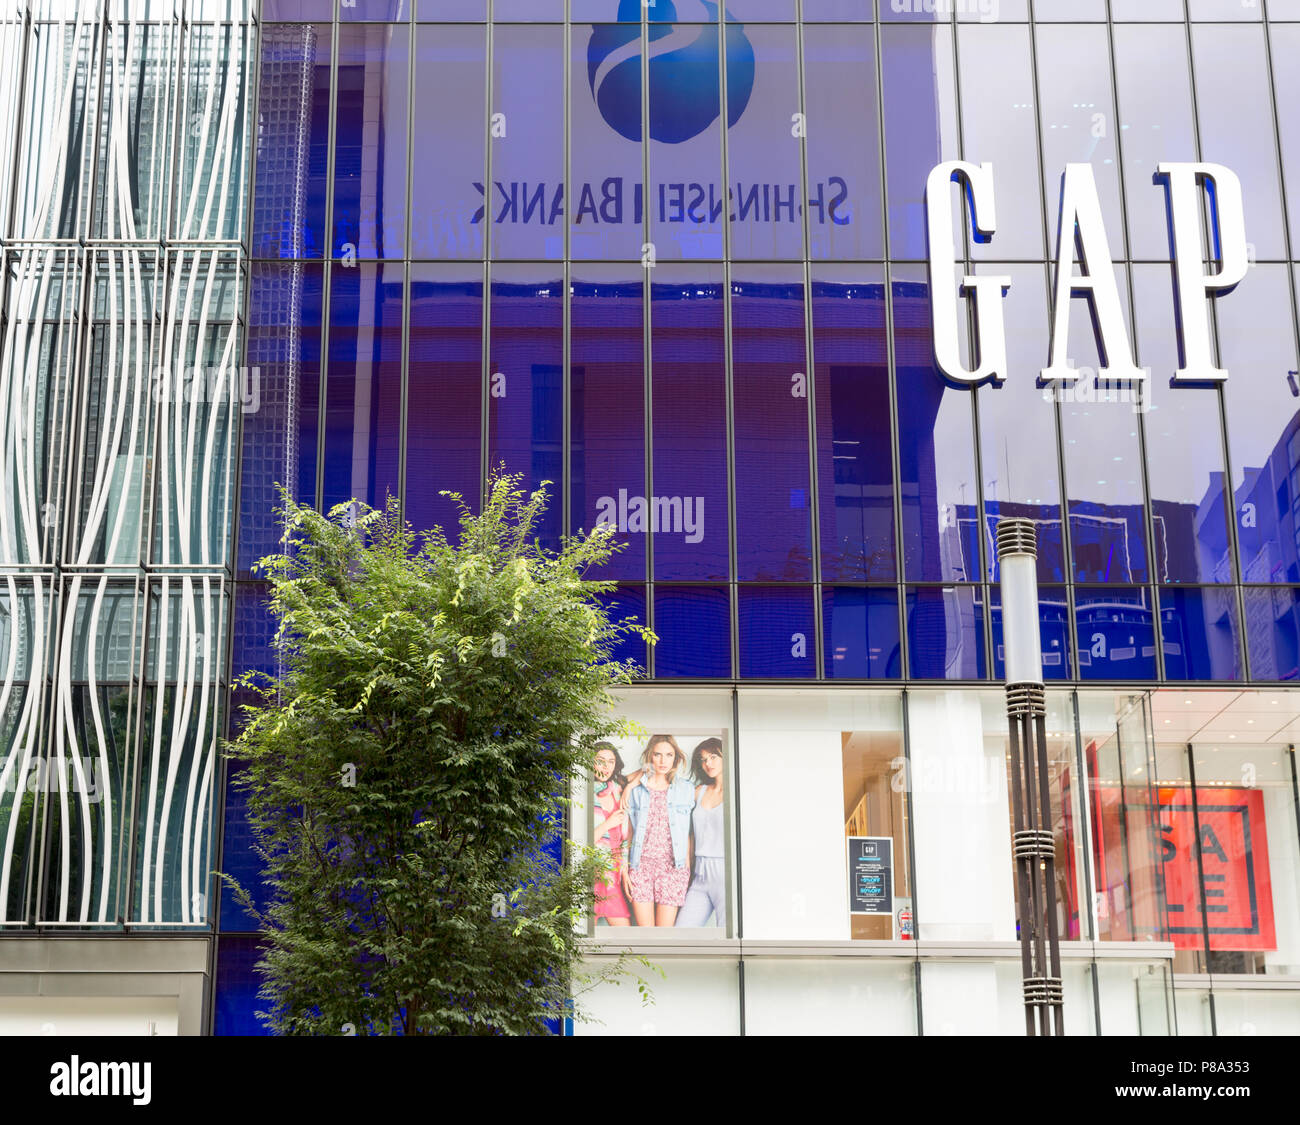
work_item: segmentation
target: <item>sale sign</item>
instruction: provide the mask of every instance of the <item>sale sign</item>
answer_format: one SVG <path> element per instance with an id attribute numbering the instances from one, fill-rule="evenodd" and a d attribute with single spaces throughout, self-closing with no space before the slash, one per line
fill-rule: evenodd
<path id="1" fill-rule="evenodd" d="M 1176 948 L 1203 948 L 1202 928 L 1208 930 L 1210 950 L 1272 950 L 1276 946 L 1262 793 L 1256 789 L 1216 788 L 1163 788 L 1158 790 L 1158 815 L 1166 906 L 1170 929 Z M 1196 846 L 1199 825 L 1200 871 L 1197 864 Z M 1204 885 L 1203 901 L 1197 890 L 1200 877 Z"/>
<path id="2" fill-rule="evenodd" d="M 1144 936 L 1170 939 L 1177 949 L 1203 950 L 1207 932 L 1210 951 L 1263 951 L 1277 948 L 1262 791 L 1236 787 L 1156 788 L 1103 785 L 1089 788 L 1098 893 L 1095 905 L 1102 936 L 1114 940 L 1134 940 Z M 1074 835 L 1073 817 L 1066 815 L 1067 838 Z M 1076 905 L 1070 901 L 1070 915 L 1077 925 Z M 1089 763 L 1095 765 L 1094 747 L 1089 746 Z M 1073 851 L 1067 840 L 1067 858 Z"/>

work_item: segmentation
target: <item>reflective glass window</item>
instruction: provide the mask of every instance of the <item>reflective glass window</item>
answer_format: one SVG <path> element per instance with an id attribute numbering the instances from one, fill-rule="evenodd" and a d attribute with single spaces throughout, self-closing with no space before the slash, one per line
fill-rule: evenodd
<path id="1" fill-rule="evenodd" d="M 1241 578 L 1246 583 L 1300 582 L 1299 522 L 1300 500 L 1300 377 L 1290 373 L 1297 364 L 1288 271 L 1284 265 L 1254 266 L 1234 292 L 1215 300 L 1221 364 L 1231 374 L 1224 386 Z"/>
<path id="2" fill-rule="evenodd" d="M 1064 581 L 1066 576 L 1065 550 L 1062 532 L 1057 454 L 1055 393 L 1049 388 L 1038 388 L 1037 379 L 1048 349 L 1048 314 L 1046 280 L 1042 267 L 997 263 L 980 265 L 975 272 L 1010 276 L 1012 285 L 1001 302 L 1005 319 L 1008 368 L 1004 382 L 984 385 L 977 390 L 986 527 L 985 538 L 991 577 L 997 580 L 996 525 L 1000 517 L 1032 518 L 1036 526 L 1039 581 Z"/>
<path id="3" fill-rule="evenodd" d="M 332 19 L 334 8 L 333 0 L 263 0 L 261 8 L 261 18 L 264 23 L 279 21 L 310 21 L 321 20 L 328 21 Z M 425 0 L 426 4 L 432 0 Z"/>
<path id="4" fill-rule="evenodd" d="M 738 61 L 728 58 L 729 117 L 730 127 L 727 134 L 728 186 L 731 192 L 730 252 L 735 259 L 797 259 L 803 257 L 802 174 L 802 142 L 792 115 L 801 105 L 794 29 L 786 26 L 746 27 L 753 54 L 753 90 L 746 92 Z M 668 192 L 667 222 L 682 222 L 687 215 L 679 197 L 683 185 L 671 184 L 660 187 Z M 664 203 L 661 198 L 659 220 L 665 221 Z"/>
<path id="5" fill-rule="evenodd" d="M 1039 119 L 1046 181 L 1044 185 L 1049 240 L 1055 257 L 1063 176 L 1067 163 L 1079 162 L 1091 164 L 1113 260 L 1122 259 L 1125 245 L 1115 138 L 1117 131 L 1111 85 L 1110 54 L 1106 27 L 1048 25 L 1035 28 L 1039 90 Z M 1076 0 L 1070 0 L 1069 7 L 1078 7 Z"/>
<path id="6" fill-rule="evenodd" d="M 742 587 L 738 590 L 740 676 L 747 678 L 811 678 L 817 675 L 817 659 L 812 588 L 766 587 Z"/>
<path id="7" fill-rule="evenodd" d="M 1130 405 L 1144 417 L 1151 510 L 1154 538 L 1152 554 L 1157 582 L 1228 582 L 1233 580 L 1229 537 L 1230 502 L 1222 450 L 1219 392 L 1212 387 L 1170 386 L 1170 379 L 1179 362 L 1172 277 L 1168 266 L 1138 265 L 1132 266 L 1138 362 L 1150 371 L 1148 384 Z"/>
<path id="8" fill-rule="evenodd" d="M 640 138 L 642 75 L 640 54 L 625 57 L 620 46 L 638 42 L 640 25 L 601 25 L 586 29 L 574 26 L 570 51 L 570 152 L 568 178 L 572 188 L 566 210 L 570 227 L 570 256 L 576 259 L 641 259 L 644 236 L 643 156 Z M 601 64 L 600 55 L 608 43 L 614 64 L 607 74 Z M 614 126 L 625 114 L 632 136 L 621 135 Z M 600 91 L 599 105 L 593 90 Z"/>
<path id="9" fill-rule="evenodd" d="M 722 174 L 722 151 L 719 49 L 722 33 L 717 24 L 698 26 L 658 23 L 649 28 L 649 164 L 652 198 L 648 200 L 652 244 L 658 258 L 723 259 L 726 212 L 733 211 L 737 201 Z M 747 111 L 755 80 L 753 48 L 742 26 L 727 26 L 727 121 L 734 126 Z M 627 139 L 641 139 L 641 117 L 611 83 L 623 81 L 630 64 L 622 61 L 604 76 L 605 62 L 593 78 L 606 121 Z M 679 50 L 666 50 L 665 40 L 683 43 Z M 633 29 L 621 29 L 624 38 Z"/>
<path id="10" fill-rule="evenodd" d="M 654 589 L 654 630 L 658 639 L 654 652 L 655 676 L 659 678 L 708 678 L 729 677 L 731 672 L 730 625 L 730 601 L 727 588 L 698 586 L 677 587 L 660 585 Z"/>
<path id="11" fill-rule="evenodd" d="M 443 27 L 417 27 L 412 169 L 411 256 L 415 258 L 480 258 L 483 253 L 485 194 L 485 152 L 487 128 L 484 99 L 486 34 L 483 27 Z M 498 204 L 501 196 L 494 191 L 493 197 Z"/>
<path id="12" fill-rule="evenodd" d="M 441 526 L 452 543 L 458 538 L 459 508 L 440 491 L 458 492 L 471 509 L 478 510 L 481 472 L 480 427 L 482 392 L 482 277 L 479 269 L 440 263 L 416 263 L 411 266 L 410 326 L 409 331 L 405 517 L 417 530 Z"/>
<path id="13" fill-rule="evenodd" d="M 1106 17 L 1106 0 L 1033 0 L 1033 14 L 1036 21 L 1104 21 Z"/>
<path id="14" fill-rule="evenodd" d="M 751 266 L 733 273 L 731 305 L 733 344 L 733 406 L 734 412 L 738 577 L 742 580 L 811 579 L 811 505 L 809 473 L 807 365 L 802 270 L 797 267 Z"/>
<path id="15" fill-rule="evenodd" d="M 894 269 L 892 291 L 896 386 L 901 442 L 899 450 L 903 513 L 902 533 L 905 575 L 910 579 L 925 580 L 974 579 L 980 576 L 977 478 L 974 459 L 971 391 L 947 385 L 934 365 L 929 300 L 924 268 Z"/>
<path id="16" fill-rule="evenodd" d="M 1079 587 L 1075 588 L 1076 626 L 1076 647 L 1079 665 L 1079 678 L 1085 680 L 1147 680 L 1156 678 L 1157 669 L 1154 626 L 1150 592 L 1146 587 L 1116 586 L 1106 589 Z"/>
<path id="17" fill-rule="evenodd" d="M 1300 57 L 1300 24 L 1278 24 L 1269 27 L 1273 61 L 1274 108 L 1277 115 L 1284 182 L 1287 186 L 1287 214 L 1293 247 L 1300 236 L 1300 190 L 1293 186 L 1300 182 L 1300 70 L 1284 61 Z M 1288 17 L 1300 19 L 1300 2 L 1297 2 L 1295 15 Z M 1277 18 L 1273 13 L 1274 3 L 1270 8 L 1270 18 Z"/>
<path id="18" fill-rule="evenodd" d="M 1196 21 L 1259 21 L 1262 17 L 1262 5 L 1256 0 L 1188 0 L 1188 13 L 1191 20 Z"/>
<path id="19" fill-rule="evenodd" d="M 724 580 L 730 575 L 730 554 L 727 439 L 726 350 L 723 328 L 725 295 L 720 267 L 660 266 L 651 273 L 651 295 L 653 387 L 653 478 L 656 495 L 681 498 L 683 510 L 690 499 L 694 514 L 694 529 L 689 535 L 660 537 L 654 543 L 654 578 Z"/>
<path id="20" fill-rule="evenodd" d="M 598 601 L 602 604 L 613 621 L 622 623 L 627 622 L 643 626 L 648 624 L 645 587 L 641 585 L 629 585 L 623 584 L 610 593 L 596 595 Z M 637 636 L 624 634 L 612 654 L 613 659 L 620 661 L 634 660 L 643 672 L 647 667 L 647 644 Z"/>
<path id="21" fill-rule="evenodd" d="M 222 936 L 219 940 L 214 997 L 214 1035 L 251 1036 L 269 1035 L 268 1031 L 256 1015 L 259 1002 L 258 995 L 263 979 L 256 967 L 262 952 L 255 937 Z"/>
<path id="22" fill-rule="evenodd" d="M 1243 677 L 1239 655 L 1240 631 L 1234 590 L 1219 588 L 1163 587 L 1160 591 L 1162 641 L 1165 655 L 1165 674 L 1169 680 L 1235 680 Z"/>
<path id="23" fill-rule="evenodd" d="M 889 374 L 885 320 L 883 271 L 856 267 L 818 266 L 813 275 L 813 317 L 817 450 L 817 485 L 820 520 L 822 576 L 827 580 L 881 581 L 896 577 L 893 456 L 890 422 Z"/>
<path id="24" fill-rule="evenodd" d="M 561 22 L 565 19 L 564 10 L 564 0 L 492 0 L 492 18 L 497 21 L 540 22 Z"/>
<path id="25" fill-rule="evenodd" d="M 273 512 L 279 504 L 277 483 L 290 488 L 298 502 L 315 504 L 317 433 L 320 391 L 323 266 L 318 263 L 253 263 L 249 276 L 248 363 L 257 377 L 248 389 L 256 392 L 256 407 L 243 413 L 239 534 L 239 570 L 244 573 L 260 558 L 276 552 L 282 530 Z"/>
<path id="26" fill-rule="evenodd" d="M 1065 586 L 1041 585 L 1039 591 L 1040 641 L 1043 675 L 1046 680 L 1070 679 L 1072 675 L 1070 656 L 1070 616 Z M 1005 655 L 1001 609 L 1001 587 L 995 584 L 989 587 L 990 603 L 990 624 L 993 648 L 993 679 L 1005 679 Z"/>
<path id="27" fill-rule="evenodd" d="M 1288 681 L 1300 679 L 1300 589 L 1282 587 L 1266 588 L 1246 587 L 1244 591 L 1245 628 L 1251 679 L 1267 681 Z"/>
<path id="28" fill-rule="evenodd" d="M 1271 104 L 1263 26 L 1193 25 L 1191 32 L 1201 146 L 1203 157 L 1231 168 L 1241 180 L 1244 202 L 1246 236 L 1258 260 L 1283 259 L 1285 246 L 1280 199 L 1278 156 L 1271 113 L 1260 111 Z"/>
<path id="29" fill-rule="evenodd" d="M 417 20 L 434 22 L 439 21 L 485 21 L 487 11 L 487 0 L 415 0 Z"/>
<path id="30" fill-rule="evenodd" d="M 488 403 L 489 467 L 494 472 L 502 463 L 510 473 L 522 474 L 524 487 L 531 490 L 547 480 L 548 506 L 535 533 L 547 548 L 558 548 L 563 522 L 562 486 L 563 478 L 563 282 L 549 267 L 538 265 L 494 265 L 492 273 Z"/>
<path id="31" fill-rule="evenodd" d="M 828 22 L 847 21 L 870 21 L 874 15 L 874 0 L 804 0 L 802 18 L 805 23 L 820 21 Z M 885 0 L 887 8 L 890 0 Z"/>
<path id="32" fill-rule="evenodd" d="M 329 25 L 266 26 L 261 33 L 261 61 L 258 96 L 259 120 L 251 227 L 253 256 L 274 258 L 321 257 L 325 254 L 328 180 L 331 48 L 332 31 Z"/>
<path id="33" fill-rule="evenodd" d="M 924 260 L 927 256 L 927 226 L 924 194 L 928 173 L 939 162 L 959 158 L 951 27 L 883 27 L 880 31 L 886 151 L 889 253 L 896 259 Z M 955 230 L 962 229 L 957 191 L 951 191 Z M 929 20 L 935 17 L 922 14 L 919 18 Z"/>
<path id="34" fill-rule="evenodd" d="M 624 548 L 602 566 L 587 569 L 586 578 L 640 580 L 645 579 L 647 541 L 689 541 L 697 526 L 693 498 L 648 496 L 645 486 L 646 468 L 644 418 L 643 272 L 624 267 L 590 265 L 575 268 L 571 294 L 570 422 L 571 527 L 589 529 L 601 523 L 615 525 Z"/>
<path id="35" fill-rule="evenodd" d="M 1123 157 L 1129 241 L 1132 255 L 1138 259 L 1169 260 L 1171 253 L 1166 192 L 1154 179 L 1159 163 L 1195 161 L 1197 152 L 1194 114 L 1188 68 L 1187 40 L 1185 27 L 1133 25 L 1114 28 L 1114 42 L 1121 143 Z"/>
<path id="36" fill-rule="evenodd" d="M 356 498 L 376 508 L 384 507 L 387 495 L 399 495 L 400 420 L 402 375 L 403 265 L 362 263 L 349 269 L 335 264 L 331 274 L 325 430 L 323 506 L 325 510 Z"/>
<path id="37" fill-rule="evenodd" d="M 803 33 L 807 165 L 809 256 L 815 261 L 841 259 L 878 259 L 884 256 L 875 39 L 870 27 L 822 27 L 806 26 Z"/>
<path id="38" fill-rule="evenodd" d="M 906 594 L 907 633 L 910 677 L 920 679 L 980 679 L 987 675 L 984 641 L 985 634 L 984 609 L 979 587 L 970 585 L 943 587 L 909 587 Z"/>
<path id="39" fill-rule="evenodd" d="M 1014 217 L 1014 221 L 1003 218 L 992 241 L 970 243 L 973 258 L 1043 258 L 1044 252 L 1034 86 L 1028 25 L 969 25 L 958 28 L 959 67 L 964 90 L 977 92 L 962 99 L 963 146 L 968 162 L 993 164 L 996 174 L 996 202 L 998 217 Z"/>
<path id="40" fill-rule="evenodd" d="M 564 252 L 564 30 L 554 26 L 502 26 L 495 28 L 493 39 L 493 76 L 490 165 L 492 182 L 489 197 L 492 257 L 561 259 Z"/>
<path id="41" fill-rule="evenodd" d="M 1111 17 L 1115 22 L 1126 21 L 1162 21 L 1183 22 L 1185 18 L 1184 0 L 1110 0 Z"/>
<path id="42" fill-rule="evenodd" d="M 902 673 L 897 591 L 893 588 L 861 587 L 826 587 L 822 595 L 824 654 L 824 675 L 830 679 L 872 679 L 899 678 Z"/>
<path id="43" fill-rule="evenodd" d="M 409 27 L 402 25 L 348 25 L 339 27 L 338 62 L 338 92 L 334 145 L 335 155 L 332 257 L 404 257 L 407 213 L 407 139 L 409 92 L 408 76 L 410 40 Z"/>

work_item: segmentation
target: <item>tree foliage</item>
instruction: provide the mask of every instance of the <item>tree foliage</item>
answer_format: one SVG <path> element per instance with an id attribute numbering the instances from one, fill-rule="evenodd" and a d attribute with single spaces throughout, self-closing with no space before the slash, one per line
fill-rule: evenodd
<path id="1" fill-rule="evenodd" d="M 636 665 L 614 659 L 615 646 L 627 632 L 654 638 L 632 622 L 613 621 L 595 596 L 613 586 L 583 581 L 584 572 L 617 549 L 609 527 L 567 538 L 557 553 L 541 549 L 532 538 L 546 502 L 544 489 L 526 496 L 515 477 L 494 476 L 482 512 L 474 515 L 454 493 L 461 512 L 458 545 L 438 530 L 418 535 L 401 519 L 395 500 L 383 512 L 352 502 L 323 515 L 283 495 L 284 551 L 257 564 L 269 582 L 281 676 L 246 676 L 242 732 L 227 750 L 238 761 L 270 903 L 259 914 L 264 931 L 262 1017 L 275 1032 L 290 1034 L 534 1034 L 570 1010 L 574 971 L 585 942 L 575 926 L 592 904 L 593 883 L 604 859 L 592 849 L 564 855 L 564 812 L 574 783 L 589 770 L 593 742 L 626 731 L 609 706 L 608 688 L 632 679 Z M 254 910 L 248 891 L 236 888 L 242 903 Z"/>

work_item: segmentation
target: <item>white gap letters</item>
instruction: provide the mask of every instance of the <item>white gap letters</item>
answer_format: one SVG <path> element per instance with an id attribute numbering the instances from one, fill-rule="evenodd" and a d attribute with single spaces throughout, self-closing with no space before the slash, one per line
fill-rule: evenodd
<path id="1" fill-rule="evenodd" d="M 953 382 L 970 385 L 1002 381 L 1007 375 L 1005 329 L 1001 299 L 1010 286 L 1010 278 L 998 275 L 964 276 L 957 282 L 957 255 L 950 196 L 952 183 L 965 187 L 973 238 L 989 243 L 997 232 L 993 165 L 948 160 L 930 171 L 926 187 L 930 291 L 935 359 L 942 373 Z M 1155 183 L 1167 190 L 1176 284 L 1175 301 L 1182 365 L 1172 374 L 1174 381 L 1202 383 L 1227 379 L 1228 371 L 1214 366 L 1206 301 L 1209 295 L 1228 293 L 1245 277 L 1248 266 L 1241 187 L 1235 173 L 1218 163 L 1159 163 Z M 1080 376 L 1067 354 L 1073 298 L 1087 299 L 1102 361 L 1098 382 L 1141 383 L 1147 372 L 1135 363 L 1091 164 L 1069 163 L 1062 174 L 1049 357 L 1039 376 L 1041 382 L 1069 382 Z M 962 362 L 960 340 L 966 322 L 960 297 L 974 300 L 976 366 L 972 371 Z M 1208 254 L 1201 235 L 1202 195 L 1208 199 L 1213 242 Z M 1203 263 L 1207 257 L 1220 263 L 1217 272 L 1206 273 Z"/>

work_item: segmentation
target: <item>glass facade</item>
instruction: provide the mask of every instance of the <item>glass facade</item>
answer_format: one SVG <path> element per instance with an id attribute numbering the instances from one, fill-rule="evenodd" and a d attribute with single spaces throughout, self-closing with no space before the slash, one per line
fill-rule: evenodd
<path id="1" fill-rule="evenodd" d="M 705 913 L 683 904 L 689 945 L 616 913 L 591 920 L 595 941 L 659 950 L 667 972 L 653 1010 L 601 993 L 596 1010 L 609 1030 L 996 1032 L 1022 1028 L 1001 679 L 1006 675 L 995 523 L 1008 515 L 1034 520 L 1069 1031 L 1173 1034 L 1300 1030 L 1300 917 L 1294 733 L 1300 726 L 1300 380 L 1297 356 L 1300 122 L 1290 59 L 1300 45 L 1300 6 L 1277 0 L 1071 0 L 375 0 L 151 1 L 146 15 L 50 0 L 0 7 L 0 130 L 17 158 L 0 185 L 0 303 L 6 488 L 0 513 L 7 776 L 27 776 L 26 753 L 71 765 L 74 781 L 0 787 L 0 923 L 189 926 L 214 935 L 212 1030 L 251 1032 L 255 925 L 229 896 L 209 910 L 211 866 L 256 881 L 241 804 L 213 750 L 237 702 L 226 685 L 251 668 L 274 673 L 265 593 L 251 566 L 277 549 L 276 485 L 320 506 L 396 496 L 420 527 L 451 521 L 450 489 L 474 505 L 497 465 L 551 486 L 544 540 L 610 522 L 628 544 L 598 576 L 618 583 L 610 603 L 659 635 L 623 707 L 692 755 L 717 739 L 720 821 Z M 1166 162 L 1223 164 L 1240 178 L 1249 268 L 1235 289 L 1205 301 L 1218 382 L 1178 383 L 1190 332 L 1173 271 Z M 950 210 L 959 276 L 1004 278 L 1005 380 L 956 382 L 937 354 L 931 213 Z M 1057 273 L 1092 274 L 1059 231 L 1063 175 L 1079 163 L 1090 168 L 1123 332 L 1145 380 L 1108 384 L 1117 331 Z M 955 160 L 992 165 L 998 222 L 992 239 L 978 238 L 960 192 L 926 197 L 931 168 Z M 217 372 L 215 398 L 149 381 L 168 366 Z M 606 792 L 574 794 L 574 835 L 599 841 Z M 974 301 L 959 299 L 958 352 L 971 369 L 984 346 Z M 890 891 L 858 912 L 846 877 L 865 865 Z M 1221 267 L 1215 195 L 1196 203 L 1212 237 L 1203 271 Z M 1080 377 L 1043 384 L 1054 343 Z M 651 746 L 612 747 L 630 774 Z M 82 774 L 108 798 L 77 802 Z"/>

